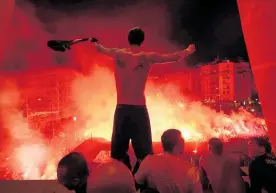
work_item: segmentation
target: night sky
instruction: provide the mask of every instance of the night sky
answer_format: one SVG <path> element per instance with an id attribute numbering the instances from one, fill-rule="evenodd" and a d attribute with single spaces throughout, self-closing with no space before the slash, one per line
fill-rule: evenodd
<path id="1" fill-rule="evenodd" d="M 171 16 L 171 20 L 173 31 L 170 37 L 171 41 L 179 43 L 181 45 L 187 45 L 191 43 L 195 43 L 197 47 L 197 53 L 191 59 L 192 63 L 205 62 L 212 61 L 216 56 L 220 56 L 222 58 L 236 59 L 238 56 L 248 60 L 247 54 L 243 37 L 241 27 L 236 0 L 222 0 L 224 1 L 212 0 L 207 1 L 205 0 L 151 0 L 166 5 Z M 107 11 L 136 2 L 136 0 L 57 0 L 28 0 L 37 7 L 36 15 L 44 22 L 50 22 L 56 18 L 49 17 L 51 16 L 46 17 L 40 12 L 40 8 L 54 9 L 69 14 L 73 14 L 75 10 L 79 10 L 92 8 L 96 8 L 101 11 Z"/>

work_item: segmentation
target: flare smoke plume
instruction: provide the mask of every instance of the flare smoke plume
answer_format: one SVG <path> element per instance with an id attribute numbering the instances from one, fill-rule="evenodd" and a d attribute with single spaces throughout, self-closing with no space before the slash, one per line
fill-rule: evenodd
<path id="1" fill-rule="evenodd" d="M 16 6 L 13 16 L 13 20 L 8 38 L 10 40 L 6 50 L 4 60 L 1 65 L 2 72 L 10 72 L 1 78 L 1 93 L 0 97 L 1 127 L 5 129 L 8 140 L 2 145 L 7 155 L 6 166 L 12 170 L 21 173 L 21 178 L 26 179 L 55 178 L 55 167 L 58 160 L 65 152 L 73 148 L 83 140 L 91 136 L 103 138 L 109 140 L 111 136 L 114 109 L 116 104 L 116 96 L 112 60 L 96 53 L 90 44 L 75 45 L 69 53 L 55 53 L 45 47 L 48 39 L 69 39 L 96 36 L 104 46 L 111 47 L 127 47 L 127 34 L 129 29 L 136 26 L 143 28 L 146 34 L 144 50 L 163 52 L 173 51 L 180 48 L 170 42 L 170 15 L 164 5 L 142 3 L 115 9 L 111 12 L 93 9 L 82 12 L 75 11 L 71 14 L 48 10 L 42 10 L 42 18 L 52 17 L 57 19 L 43 23 L 36 17 L 35 10 L 30 4 L 22 10 Z M 254 125 L 265 122 L 246 113 L 235 114 L 228 116 L 214 111 L 197 102 L 193 102 L 181 94 L 181 85 L 162 79 L 161 83 L 154 80 L 157 75 L 165 75 L 169 67 L 165 65 L 156 65 L 152 69 L 146 89 L 147 103 L 151 119 L 153 139 L 158 142 L 163 131 L 172 127 L 180 129 L 187 141 L 200 141 L 205 140 L 212 136 L 221 136 L 228 138 L 239 136 L 244 137 L 249 135 L 264 134 L 263 130 Z M 76 70 L 76 76 L 69 81 L 72 103 L 68 105 L 75 109 L 68 113 L 72 116 L 77 112 L 79 117 L 85 120 L 84 124 L 78 127 L 66 126 L 63 131 L 49 140 L 36 128 L 32 128 L 20 108 L 25 100 L 23 91 L 28 85 L 23 77 L 37 75 L 36 85 L 42 85 L 32 94 L 46 98 L 49 93 L 43 92 L 44 88 L 41 82 L 50 81 L 48 77 L 42 76 L 41 70 L 46 69 L 55 72 L 56 67 L 60 68 Z M 68 70 L 58 72 L 57 79 L 65 76 Z M 52 28 L 51 33 L 45 29 Z M 45 167 L 42 173 L 40 167 Z"/>

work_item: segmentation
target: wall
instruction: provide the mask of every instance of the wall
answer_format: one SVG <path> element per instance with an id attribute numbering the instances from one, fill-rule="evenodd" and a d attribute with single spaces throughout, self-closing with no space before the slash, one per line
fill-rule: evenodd
<path id="1" fill-rule="evenodd" d="M 275 38 L 276 30 L 276 16 L 275 12 L 276 2 L 275 0 L 246 0 L 237 0 L 239 9 L 242 27 L 243 32 L 254 78 L 259 95 L 262 106 L 263 113 L 268 127 L 269 136 L 274 146 L 274 152 L 276 149 L 276 124 L 275 117 L 276 101 L 275 103 L 276 93 L 275 85 L 276 79 L 276 56 L 275 52 L 276 48 L 276 36 Z"/>
<path id="2" fill-rule="evenodd" d="M 24 180 L 20 181 L 14 180 L 4 180 L 0 181 L 0 193 L 72 193 L 72 191 L 69 191 L 61 186 L 62 185 L 57 184 L 57 182 L 53 180 Z"/>

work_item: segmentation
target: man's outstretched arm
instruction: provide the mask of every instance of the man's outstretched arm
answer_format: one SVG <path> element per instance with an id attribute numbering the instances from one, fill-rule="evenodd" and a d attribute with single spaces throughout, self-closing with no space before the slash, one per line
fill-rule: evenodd
<path id="1" fill-rule="evenodd" d="M 192 54 L 196 51 L 195 47 L 196 46 L 192 44 L 187 48 L 184 50 L 177 52 L 176 52 L 169 54 L 162 54 L 151 52 L 153 53 L 147 53 L 146 56 L 147 60 L 151 63 L 157 63 L 159 64 L 171 62 L 175 62 L 188 56 Z"/>
<path id="2" fill-rule="evenodd" d="M 112 58 L 115 58 L 118 53 L 120 49 L 118 48 L 107 48 L 98 43 L 94 43 L 96 48 L 99 53 L 103 54 Z"/>

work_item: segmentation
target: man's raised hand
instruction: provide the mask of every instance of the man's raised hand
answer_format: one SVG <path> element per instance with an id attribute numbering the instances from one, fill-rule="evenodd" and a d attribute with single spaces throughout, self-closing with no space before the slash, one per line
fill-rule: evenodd
<path id="1" fill-rule="evenodd" d="M 99 40 L 96 38 L 90 38 L 90 41 L 93 43 L 99 43 Z"/>

